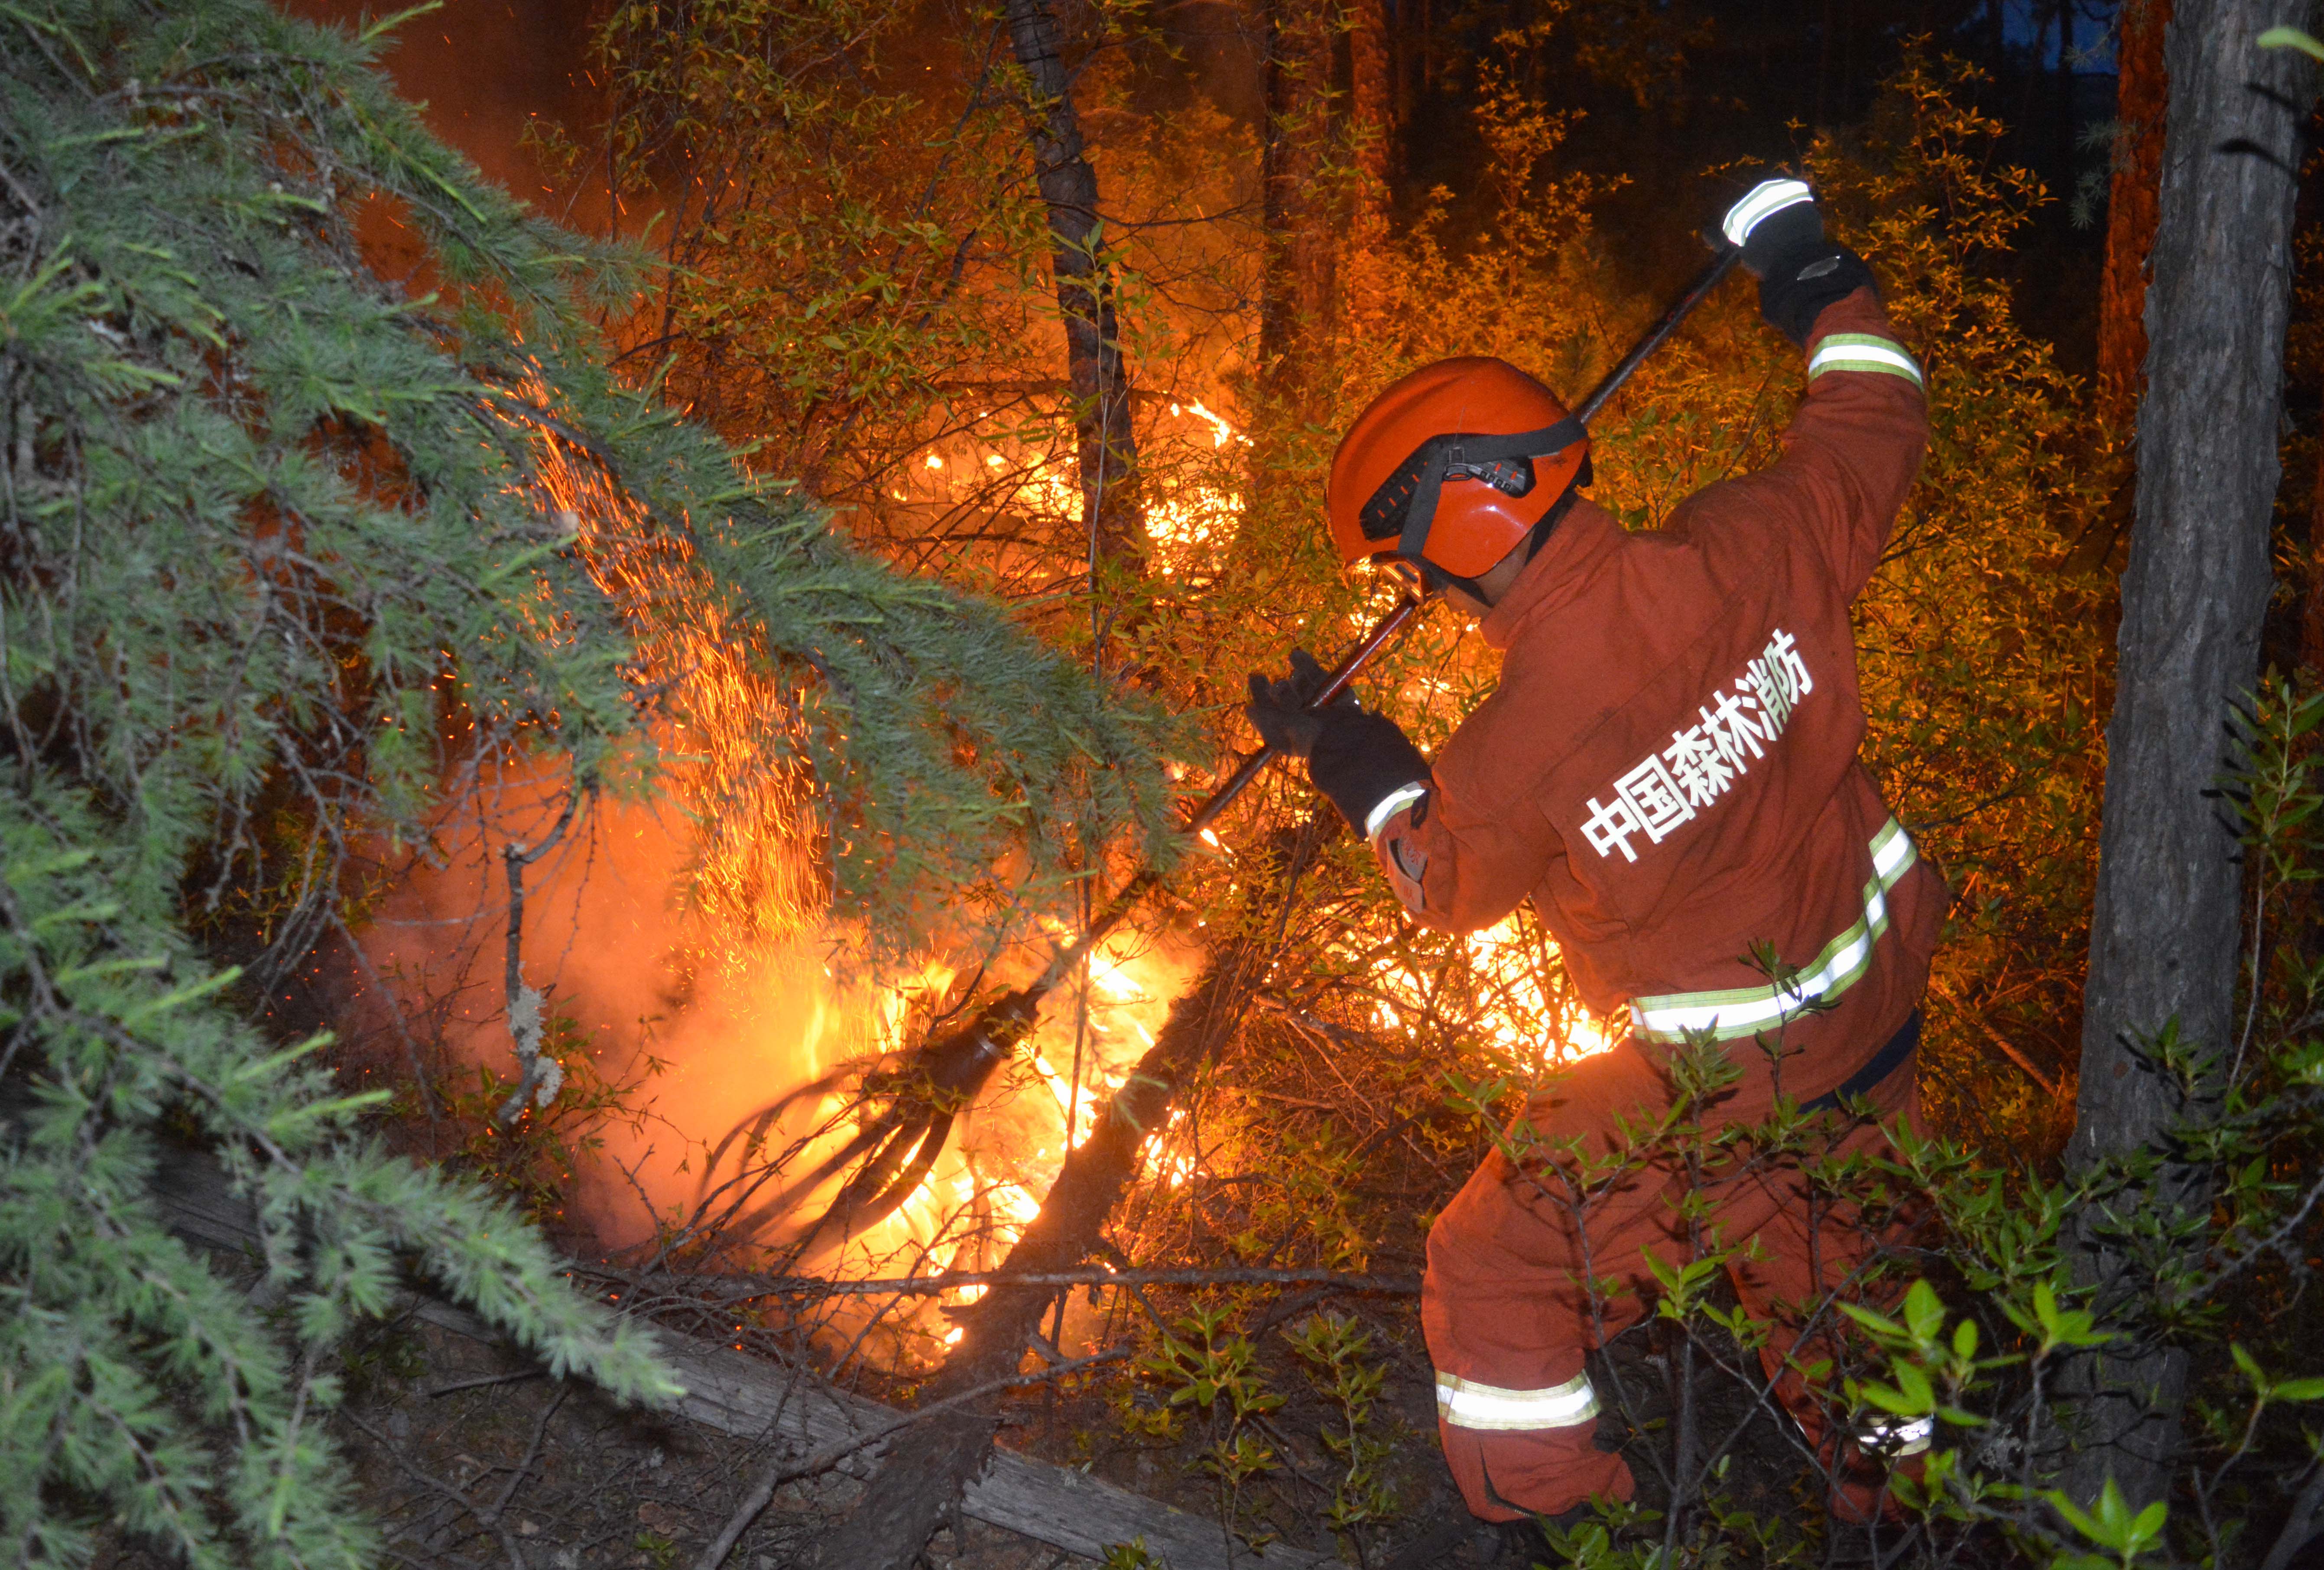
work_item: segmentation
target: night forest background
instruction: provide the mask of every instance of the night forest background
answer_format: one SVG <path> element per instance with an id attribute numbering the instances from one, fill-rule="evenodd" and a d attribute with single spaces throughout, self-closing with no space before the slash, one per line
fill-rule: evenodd
<path id="1" fill-rule="evenodd" d="M 2273 506 L 2252 669 L 2194 743 L 2233 864 L 2213 1025 L 2084 1030 L 2118 642 L 2158 445 L 2139 425 L 2170 82 L 2170 0 L 1749 5 L 1699 0 L 455 1 L 383 21 L 359 5 L 58 0 L 5 9 L 5 589 L 0 1269 L 0 1529 L 25 1563 L 761 1565 L 1966 1564 L 2302 1565 L 2324 1561 L 2315 1318 L 2324 973 L 2313 761 L 2324 654 L 2324 184 L 2300 45 L 2250 42 L 2305 7 L 2180 6 L 2247 54 L 2283 120 L 2292 221 L 2245 249 L 2292 282 L 2281 366 L 2249 361 Z M 1581 1008 L 1533 911 L 1460 937 L 1414 924 L 1299 770 L 1274 769 L 1196 844 L 1172 829 L 1250 749 L 1244 674 L 1352 645 L 1397 587 L 1341 572 L 1323 533 L 1323 472 L 1345 424 L 1388 382 L 1441 356 L 1497 354 L 1577 397 L 1703 265 L 1722 209 L 1770 169 L 1809 178 L 1929 376 L 1930 456 L 1857 618 L 1868 766 L 1955 895 L 1918 1061 L 1928 1132 L 1881 1162 L 1827 1159 L 1842 1118 L 1715 1130 L 1720 1054 L 1690 1055 L 1681 1110 L 1607 1158 L 1517 1148 L 1504 1125 L 1609 1033 Z M 1831 1411 L 1937 1421 L 1937 1451 L 1863 1522 L 1827 1515 L 1834 1464 L 1779 1412 L 1719 1264 L 1745 1248 L 1680 1205 L 1692 1262 L 1637 1276 L 1655 1311 L 1592 1362 L 1641 1495 L 1576 1523 L 1484 1527 L 1443 1473 L 1416 1296 L 1428 1223 L 1497 1141 L 1588 1208 L 1592 1185 L 1656 1173 L 1696 1193 L 1799 1165 L 1827 1203 L 1914 1221 L 1916 1242 L 1808 1313 Z M 1593 497 L 1641 530 L 1708 483 L 1769 462 L 1804 382 L 1741 276 L 1728 281 L 1595 422 Z M 1494 660 L 1442 605 L 1391 644 L 1358 688 L 1432 751 L 1493 684 Z M 1166 875 L 1038 1011 L 1011 1002 L 1148 864 Z M 2163 1127 L 2092 1135 L 2089 1064 L 2162 1087 Z M 2088 1436 L 2128 1411 L 2145 1438 L 2117 1454 Z"/>

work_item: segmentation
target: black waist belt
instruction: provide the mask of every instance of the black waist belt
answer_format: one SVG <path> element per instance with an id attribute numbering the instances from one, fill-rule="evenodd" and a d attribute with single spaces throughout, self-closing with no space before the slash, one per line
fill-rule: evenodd
<path id="1" fill-rule="evenodd" d="M 1915 1052 L 1921 1033 L 1922 1017 L 1917 1008 L 1889 1040 L 1854 1074 L 1835 1089 L 1802 1105 L 1802 1114 L 1812 1114 L 1839 1109 L 1841 1099 L 1866 1096 Z"/>

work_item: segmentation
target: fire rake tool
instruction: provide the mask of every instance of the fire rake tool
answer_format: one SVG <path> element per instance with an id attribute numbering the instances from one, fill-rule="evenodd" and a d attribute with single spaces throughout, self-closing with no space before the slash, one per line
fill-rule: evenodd
<path id="1" fill-rule="evenodd" d="M 921 1187 L 943 1148 L 955 1118 L 1038 1023 L 1041 1004 L 1163 880 L 1150 864 L 1130 878 L 1074 941 L 1057 953 L 1033 983 L 999 997 L 965 1025 L 924 1045 L 909 1068 L 884 1078 L 894 1097 L 886 1111 L 867 1122 L 843 1148 L 785 1185 L 779 1196 L 747 1210 L 734 1221 L 735 1235 L 748 1237 L 783 1215 L 825 1181 L 862 1161 L 824 1214 L 798 1237 L 801 1258 L 814 1257 L 886 1220 Z M 1737 264 L 1740 249 L 1725 246 L 1573 411 L 1572 419 L 1585 426 Z M 1426 593 L 1407 590 L 1333 669 L 1307 706 L 1317 710 L 1335 700 L 1387 644 L 1409 625 L 1426 603 Z M 1190 838 L 1202 836 L 1275 759 L 1275 749 L 1262 745 L 1192 812 L 1180 832 Z M 703 1181 L 705 1194 L 724 1156 L 739 1142 L 745 1152 L 756 1149 L 800 1095 L 829 1087 L 822 1081 L 775 1102 L 736 1125 L 710 1154 Z"/>

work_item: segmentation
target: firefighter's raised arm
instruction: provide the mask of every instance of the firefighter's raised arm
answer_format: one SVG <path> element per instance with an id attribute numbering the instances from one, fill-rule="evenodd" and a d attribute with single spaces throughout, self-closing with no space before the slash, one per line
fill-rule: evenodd
<path id="1" fill-rule="evenodd" d="M 1764 181 L 1729 210 L 1722 226 L 1728 239 L 1742 248 L 1742 264 L 1758 278 L 1762 316 L 1807 354 L 1807 395 L 1784 434 L 1785 456 L 1767 470 L 1737 482 L 1782 526 L 1808 534 L 1851 598 L 1873 573 L 1921 461 L 1927 436 L 1923 373 L 1887 321 L 1868 266 L 1853 251 L 1827 239 L 1812 191 L 1795 179 Z"/>

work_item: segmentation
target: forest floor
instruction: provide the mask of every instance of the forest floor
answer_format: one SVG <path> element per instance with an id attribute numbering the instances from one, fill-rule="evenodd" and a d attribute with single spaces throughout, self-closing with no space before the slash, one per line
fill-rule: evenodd
<path id="1" fill-rule="evenodd" d="M 692 1565 L 732 1514 L 767 1451 L 686 1421 L 619 1408 L 584 1385 L 551 1381 L 514 1350 L 410 1320 L 379 1327 L 351 1348 L 347 1399 L 337 1427 L 352 1451 L 367 1506 L 387 1535 L 394 1562 L 437 1570 L 664 1570 Z M 1477 1522 L 1462 1508 L 1436 1450 L 1426 1390 L 1397 1377 L 1385 1394 L 1397 1410 L 1397 1516 L 1339 1547 L 1343 1562 L 1377 1570 L 1526 1565 L 1539 1557 L 1537 1538 Z M 1067 1465 L 1215 1520 L 1220 1492 L 1190 1444 L 1126 1438 L 1102 1395 L 1058 1396 L 1040 1389 L 1017 1400 L 1002 1438 L 1013 1448 Z M 807 1570 L 829 1528 L 863 1500 L 864 1482 L 835 1471 L 785 1484 L 725 1561 L 734 1570 Z M 1738 1395 L 1721 1399 L 1719 1381 L 1700 1379 L 1696 1429 L 1715 1445 L 1732 1428 L 1751 1429 L 1728 1477 L 1734 1501 L 1776 1519 L 1798 1519 L 1791 1482 L 1800 1470 L 1787 1438 Z M 1641 1505 L 1652 1509 L 1665 1492 L 1650 1453 L 1667 1447 L 1669 1369 L 1649 1322 L 1619 1340 L 1595 1365 L 1601 1385 L 1617 1379 L 1636 1399 L 1634 1423 L 1610 1418 L 1600 1443 L 1632 1450 Z M 982 1522 L 959 1517 L 930 1544 L 924 1562 L 934 1570 L 1063 1570 L 1093 1562 Z M 1322 1447 L 1299 1439 L 1315 1429 L 1295 1399 L 1269 1427 L 1297 1494 L 1327 1501 Z M 1242 1520 L 1243 1528 L 1305 1525 L 1284 1535 L 1316 1551 L 1333 1548 L 1317 1516 L 1292 1522 Z"/>
<path id="2" fill-rule="evenodd" d="M 353 1461 L 363 1505 L 381 1528 L 390 1564 L 454 1570 L 663 1570 L 696 1565 L 787 1439 L 752 1440 L 680 1417 L 622 1408 L 581 1381 L 560 1381 L 473 1318 L 417 1298 L 403 1316 L 374 1323 L 343 1345 L 344 1399 L 331 1424 Z M 1319 1290 L 1261 1298 L 1221 1328 L 1250 1344 L 1252 1369 L 1281 1402 L 1248 1419 L 1270 1455 L 1259 1481 L 1227 1499 L 1210 1464 L 1223 1413 L 1157 1405 L 1162 1392 L 1122 1370 L 1020 1390 L 1003 1408 L 1000 1440 L 1010 1449 L 1220 1526 L 1215 1565 L 1260 1565 L 1249 1547 L 1270 1541 L 1364 1570 L 1527 1565 L 1550 1556 L 1530 1525 L 1496 1528 L 1475 1520 L 1462 1504 L 1438 1447 L 1431 1369 L 1412 1298 L 1340 1297 L 1337 1307 L 1371 1346 L 1381 1381 L 1366 1433 L 1386 1445 L 1376 1470 L 1388 1501 L 1375 1518 L 1335 1537 L 1327 1520 L 1347 1464 L 1324 1437 L 1343 1427 L 1345 1413 L 1289 1350 L 1286 1333 L 1317 1309 Z M 1796 1429 L 1719 1367 L 1757 1370 L 1715 1331 L 1699 1327 L 1690 1360 L 1674 1325 L 1650 1315 L 1591 1359 L 1590 1373 L 1606 1409 L 1597 1441 L 1625 1452 L 1637 1482 L 1638 1532 L 1653 1537 L 1678 1446 L 1726 1459 L 1718 1474 L 1728 1508 L 1747 1510 L 1779 1535 L 1817 1531 L 1824 1502 L 1800 1491 L 1808 1470 Z M 861 1455 L 780 1486 L 724 1562 L 735 1570 L 854 1570 L 816 1562 L 834 1524 L 862 1504 L 872 1464 Z M 198 1161 L 171 1179 L 178 1223 L 254 1301 L 268 1301 L 263 1270 L 221 1176 Z M 923 1556 L 932 1570 L 1060 1570 L 1093 1561 L 957 1513 Z M 1145 1504 L 1058 1480 L 1047 1519 L 1107 1542 L 1108 1511 L 1151 1510 Z M 699 1379 L 764 1381 L 788 1402 L 779 1362 L 713 1350 Z M 856 1394 L 910 1408 L 911 1384 L 865 1379 Z M 134 1550 L 99 1554 L 102 1570 L 143 1570 L 161 1561 Z M 1687 1423 L 1677 1422 L 1674 1393 L 1683 1381 L 1695 1394 Z M 1107 1320 L 1102 1339 L 1117 1345 L 1132 1326 Z M 1132 1289 L 1145 1313 L 1162 1311 Z"/>

